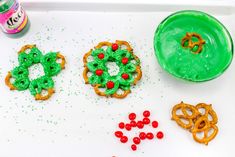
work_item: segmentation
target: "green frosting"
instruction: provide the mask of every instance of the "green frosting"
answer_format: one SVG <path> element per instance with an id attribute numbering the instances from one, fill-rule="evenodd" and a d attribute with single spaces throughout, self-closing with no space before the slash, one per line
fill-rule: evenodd
<path id="1" fill-rule="evenodd" d="M 164 20 L 158 27 L 155 33 L 154 39 L 154 43 L 155 53 L 157 57 L 159 63 L 161 67 L 173 75 L 177 77 L 192 81 L 205 81 L 210 80 L 217 77 L 223 73 L 230 64 L 232 60 L 233 54 L 233 43 L 231 37 L 229 33 L 223 25 L 217 20 L 211 16 L 202 12 L 196 11 L 182 11 L 171 15 Z M 194 53 L 198 49 L 198 45 L 197 45 L 191 49 L 182 47 L 181 42 L 183 37 L 185 37 L 186 33 L 196 33 L 200 35 L 205 42 L 202 47 L 202 51 L 198 54 Z M 188 42 L 185 42 L 184 46 L 187 46 Z"/>
<path id="2" fill-rule="evenodd" d="M 30 49 L 29 53 L 23 52 L 19 54 L 18 59 L 20 65 L 19 66 L 14 68 L 11 72 L 12 78 L 16 79 L 13 83 L 13 86 L 17 88 L 16 89 L 20 91 L 24 90 L 29 89 L 31 94 L 35 96 L 36 94 L 40 94 L 44 88 L 46 90 L 54 87 L 54 82 L 52 78 L 51 77 L 56 75 L 61 71 L 61 67 L 59 63 L 56 62 L 57 57 L 57 53 L 53 52 L 50 52 L 45 55 L 43 55 L 41 51 L 38 48 L 34 47 Z M 44 73 L 45 75 L 34 80 L 30 81 L 28 68 L 34 64 L 38 64 L 39 62 L 43 67 Z"/>
<path id="3" fill-rule="evenodd" d="M 89 70 L 92 74 L 89 78 L 89 83 L 92 85 L 100 84 L 101 86 L 99 87 L 105 88 L 105 94 L 107 95 L 111 95 L 113 94 L 120 88 L 125 91 L 125 90 L 129 90 L 131 85 L 134 81 L 134 79 L 133 74 L 134 74 L 136 70 L 136 66 L 137 66 L 141 63 L 138 59 L 135 64 L 130 61 L 134 60 L 134 56 L 129 52 L 126 50 L 120 48 L 120 47 L 115 51 L 112 50 L 111 46 L 105 50 L 101 48 L 100 49 L 96 49 L 92 51 L 91 56 L 93 56 L 94 60 L 94 61 L 89 62 L 86 64 Z M 109 70 L 107 66 L 106 65 L 107 62 L 115 62 L 118 67 L 119 67 L 119 71 L 117 75 L 113 76 L 110 75 L 108 71 Z M 107 89 L 107 82 L 108 82 L 111 81 L 114 83 L 114 87 L 109 89 L 108 87 Z M 101 70 L 104 72 L 100 76 L 96 74 L 96 70 Z M 128 62 L 127 64 L 123 64 L 122 59 L 124 58 L 128 58 Z M 97 56 L 102 53 L 104 54 L 104 58 L 101 59 Z M 128 79 L 124 79 L 121 75 L 126 74 L 128 75 Z"/>

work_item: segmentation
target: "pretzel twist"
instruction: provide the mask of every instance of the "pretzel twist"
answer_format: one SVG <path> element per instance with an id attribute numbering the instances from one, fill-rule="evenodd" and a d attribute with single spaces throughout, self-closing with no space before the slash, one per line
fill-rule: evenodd
<path id="1" fill-rule="evenodd" d="M 24 52 L 29 49 L 31 49 L 37 46 L 35 45 L 26 45 L 22 47 L 18 53 L 19 54 L 23 53 Z"/>
<path id="2" fill-rule="evenodd" d="M 62 54 L 58 53 L 57 54 L 57 59 L 61 59 L 61 61 L 60 65 L 62 69 L 66 69 L 65 68 L 66 61 L 65 58 Z"/>
<path id="3" fill-rule="evenodd" d="M 50 98 L 53 94 L 55 92 L 54 89 L 50 88 L 48 89 L 47 90 L 47 95 L 44 96 L 40 93 L 36 94 L 35 96 L 35 100 L 46 100 Z"/>
<path id="4" fill-rule="evenodd" d="M 10 80 L 12 77 L 11 72 L 8 72 L 7 76 L 5 78 L 5 83 L 9 88 L 11 90 L 16 90 L 16 87 L 12 84 Z"/>
<path id="5" fill-rule="evenodd" d="M 207 146 L 209 142 L 214 139 L 218 132 L 218 128 L 216 125 L 218 121 L 217 115 L 215 111 L 212 109 L 212 105 L 208 105 L 204 103 L 200 103 L 195 106 L 187 104 L 186 104 L 182 102 L 181 103 L 174 106 L 172 110 L 172 120 L 175 120 L 178 125 L 185 129 L 187 129 L 192 133 L 193 137 L 196 142 L 203 143 Z M 199 138 L 197 134 L 203 132 L 204 135 L 203 138 Z M 201 113 L 199 109 L 204 109 L 206 113 Z M 181 114 L 177 114 L 178 109 L 179 110 L 183 113 Z M 209 131 L 213 130 L 213 131 L 209 136 Z M 212 119 L 213 120 L 209 120 L 209 115 Z M 188 114 L 189 111 L 192 114 Z M 184 122 L 187 121 L 187 123 Z"/>
<path id="6" fill-rule="evenodd" d="M 182 38 L 181 43 L 182 47 L 186 48 L 190 48 L 190 49 L 193 53 L 198 54 L 202 51 L 203 45 L 204 43 L 205 45 L 205 41 L 202 39 L 201 35 L 200 35 L 196 33 L 189 33 L 187 32 L 185 37 Z M 198 49 L 195 51 L 193 51 L 193 48 L 196 46 L 198 46 Z M 198 41 L 193 41 L 192 38 L 194 37 L 198 39 Z M 187 41 L 188 43 L 188 45 L 184 45 L 186 44 Z"/>

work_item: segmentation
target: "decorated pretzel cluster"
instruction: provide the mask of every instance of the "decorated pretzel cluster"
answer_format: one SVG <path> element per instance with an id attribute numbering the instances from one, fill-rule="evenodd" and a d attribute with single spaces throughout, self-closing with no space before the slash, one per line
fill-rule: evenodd
<path id="1" fill-rule="evenodd" d="M 35 46 L 37 45 L 27 45 L 22 47 L 20 51 L 18 53 L 18 60 L 20 65 L 14 68 L 12 71 L 8 72 L 7 77 L 6 75 L 5 81 L 6 85 L 11 89 L 9 90 L 17 90 L 22 91 L 28 89 L 29 89 L 31 94 L 35 97 L 36 100 L 46 100 L 50 98 L 54 92 L 54 82 L 52 78 L 54 76 L 58 74 L 61 70 L 65 68 L 65 64 L 66 62 L 64 56 L 59 53 L 55 52 L 50 52 L 45 55 L 43 55 L 41 51 Z M 29 70 L 27 69 L 33 65 L 39 63 L 42 65 L 44 72 L 45 75 L 40 77 L 33 80 L 29 80 Z M 42 93 L 43 89 L 46 93 L 44 96 Z M 56 63 L 60 61 L 60 63 Z M 14 79 L 14 81 L 11 80 Z"/>
<path id="2" fill-rule="evenodd" d="M 217 116 L 215 112 L 212 108 L 212 105 L 208 105 L 204 103 L 200 103 L 195 106 L 181 102 L 181 103 L 174 106 L 172 110 L 172 120 L 176 121 L 177 124 L 183 128 L 188 130 L 192 133 L 194 140 L 200 143 L 204 143 L 206 145 L 212 140 L 214 139 L 218 132 L 218 128 L 216 125 L 218 121 L 218 120 Z M 198 135 L 203 132 L 203 136 L 201 139 Z"/>
<path id="3" fill-rule="evenodd" d="M 86 84 L 90 84 L 93 86 L 96 93 L 101 96 L 107 96 L 118 98 L 123 98 L 127 96 L 131 92 L 130 87 L 132 84 L 134 85 L 141 79 L 142 75 L 139 58 L 134 54 L 132 49 L 128 42 L 124 41 L 116 41 L 116 43 L 105 42 L 101 42 L 87 53 L 83 57 L 84 67 L 83 76 Z M 111 76 L 108 71 L 108 67 L 106 66 L 107 62 L 114 62 L 119 66 L 119 71 L 117 75 Z M 93 58 L 93 61 L 88 61 L 88 57 Z M 92 73 L 90 77 L 89 73 Z M 100 90 L 103 89 L 103 91 Z"/>
<path id="4" fill-rule="evenodd" d="M 182 38 L 181 44 L 183 48 L 189 48 L 193 53 L 198 54 L 202 51 L 203 45 L 204 43 L 205 45 L 205 41 L 202 39 L 201 35 L 200 35 L 196 33 L 189 33 L 187 32 L 185 37 Z M 196 41 L 193 40 L 196 39 Z"/>

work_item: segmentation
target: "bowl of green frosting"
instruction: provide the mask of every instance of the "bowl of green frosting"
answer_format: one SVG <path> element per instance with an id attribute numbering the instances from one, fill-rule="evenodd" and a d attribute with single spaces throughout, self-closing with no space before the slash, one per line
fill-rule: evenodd
<path id="1" fill-rule="evenodd" d="M 154 36 L 154 48 L 156 56 L 161 67 L 169 73 L 176 77 L 195 82 L 201 82 L 210 80 L 215 78 L 221 75 L 229 66 L 232 60 L 233 56 L 233 44 L 231 36 L 228 31 L 223 24 L 213 17 L 203 12 L 197 11 L 188 10 L 177 12 L 169 16 L 159 24 Z"/>

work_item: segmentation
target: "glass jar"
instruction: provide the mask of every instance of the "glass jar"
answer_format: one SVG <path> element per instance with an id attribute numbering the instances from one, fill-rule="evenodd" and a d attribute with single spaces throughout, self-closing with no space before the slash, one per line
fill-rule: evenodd
<path id="1" fill-rule="evenodd" d="M 0 0 L 0 25 L 3 31 L 4 32 L 8 34 L 16 34 L 23 31 L 25 29 L 29 22 L 28 23 L 28 18 L 24 10 L 20 4 L 17 0 Z"/>

